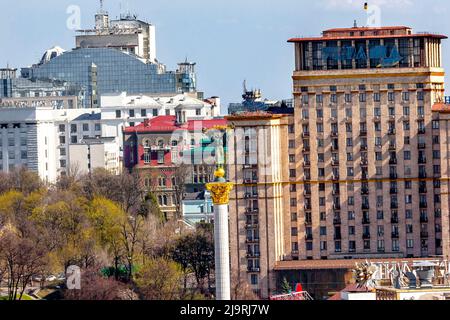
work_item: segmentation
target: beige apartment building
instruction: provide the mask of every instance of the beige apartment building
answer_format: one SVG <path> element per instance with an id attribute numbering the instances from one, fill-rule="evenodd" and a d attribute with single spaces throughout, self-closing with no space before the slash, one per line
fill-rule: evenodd
<path id="1" fill-rule="evenodd" d="M 266 171 L 284 173 L 263 178 L 247 171 L 260 172 L 260 150 L 256 151 L 257 165 L 231 165 L 230 180 L 238 184 L 230 208 L 232 266 L 236 266 L 263 299 L 276 292 L 280 277 L 279 270 L 294 271 L 311 270 L 311 260 L 328 260 L 335 270 L 340 269 L 339 261 L 357 259 L 390 259 L 447 256 L 449 252 L 448 189 L 448 121 L 441 120 L 442 112 L 433 112 L 433 105 L 444 102 L 444 70 L 442 66 L 441 42 L 446 36 L 428 33 L 415 33 L 409 27 L 355 28 L 325 30 L 321 37 L 289 39 L 295 48 L 295 70 L 293 74 L 293 85 L 295 116 L 266 115 L 229 117 L 228 121 L 236 127 L 272 128 L 258 136 L 258 148 L 268 143 L 270 163 L 276 167 Z M 253 220 L 245 213 L 257 206 Z M 257 247 L 247 241 L 253 235 L 257 240 Z M 280 121 L 284 123 L 285 130 L 277 129 Z M 252 255 L 257 249 L 258 256 L 254 259 Z M 248 230 L 259 230 L 253 234 Z"/>

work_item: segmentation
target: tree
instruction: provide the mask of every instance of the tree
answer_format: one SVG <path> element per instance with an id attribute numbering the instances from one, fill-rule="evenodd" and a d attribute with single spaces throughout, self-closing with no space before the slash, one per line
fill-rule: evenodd
<path id="1" fill-rule="evenodd" d="M 123 246 L 122 232 L 122 226 L 127 223 L 127 217 L 123 210 L 115 203 L 105 198 L 94 198 L 90 203 L 87 214 L 91 224 L 95 231 L 96 236 L 100 245 L 108 251 L 109 255 L 113 258 L 114 270 L 114 276 L 117 281 L 119 278 L 119 267 L 125 253 L 125 250 Z"/>
<path id="2" fill-rule="evenodd" d="M 246 278 L 240 277 L 239 278 L 238 272 L 235 268 L 231 273 L 232 274 L 231 283 L 231 299 L 234 300 L 241 300 L 245 301 L 258 300 L 258 298 L 253 291 L 248 283 Z"/>
<path id="3" fill-rule="evenodd" d="M 191 178 L 193 167 L 185 164 L 180 164 L 173 173 L 172 178 L 173 185 L 172 187 L 175 200 L 176 212 L 175 210 L 176 220 L 181 219 L 183 214 L 182 211 L 182 204 L 186 190 L 186 184 L 189 180 L 189 176 Z"/>
<path id="4" fill-rule="evenodd" d="M 94 301 L 101 300 L 99 301 L 120 300 L 132 300 L 134 296 L 129 294 L 130 288 L 124 284 L 113 279 L 103 277 L 99 272 L 97 267 L 82 270 L 81 277 L 81 290 L 63 290 L 63 300 L 89 300 Z"/>
<path id="5" fill-rule="evenodd" d="M 288 294 L 292 293 L 292 288 L 286 277 L 284 277 L 281 284 L 282 293 L 284 294 Z"/>
<path id="6" fill-rule="evenodd" d="M 150 259 L 135 275 L 134 280 L 139 292 L 143 299 L 148 300 L 178 300 L 181 296 L 181 289 L 182 273 L 179 265 L 172 261 L 162 258 Z"/>
<path id="7" fill-rule="evenodd" d="M 45 186 L 40 178 L 37 173 L 32 172 L 22 167 L 12 171 L 8 173 L 0 173 L 0 194 L 2 194 L 13 190 L 21 192 L 26 195 L 28 195 L 36 191 L 37 191 Z"/>
<path id="8" fill-rule="evenodd" d="M 46 198 L 45 203 L 34 209 L 31 219 L 42 236 L 47 242 L 48 248 L 52 250 L 56 259 L 65 270 L 71 265 L 85 266 L 86 267 L 92 264 L 95 259 L 95 237 L 93 228 L 90 225 L 87 216 L 88 201 L 84 197 L 80 197 L 68 191 L 64 192 L 55 192 Z"/>
<path id="9" fill-rule="evenodd" d="M 184 272 L 190 271 L 194 274 L 197 284 L 197 288 L 203 291 L 204 289 L 203 283 L 205 278 L 209 277 L 209 276 L 214 268 L 215 257 L 214 259 L 214 244 L 201 232 L 198 232 L 186 235 L 179 238 L 176 242 L 172 250 L 172 257 L 174 261 L 180 264 Z"/>
<path id="10" fill-rule="evenodd" d="M 47 253 L 46 248 L 33 231 L 29 230 L 30 232 L 26 238 L 21 237 L 18 231 L 12 225 L 8 228 L 3 230 L 0 240 L 0 265 L 3 265 L 8 291 L 8 300 L 21 300 L 25 291 L 33 276 L 42 273 L 46 265 L 46 261 Z"/>

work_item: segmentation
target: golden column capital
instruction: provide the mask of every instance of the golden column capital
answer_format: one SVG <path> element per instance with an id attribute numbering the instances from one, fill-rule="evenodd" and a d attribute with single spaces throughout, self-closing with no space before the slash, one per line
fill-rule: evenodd
<path id="1" fill-rule="evenodd" d="M 227 205 L 229 202 L 229 197 L 230 193 L 233 188 L 233 183 L 225 182 L 214 182 L 212 183 L 208 183 L 206 186 L 207 190 L 211 192 L 212 199 L 214 204 L 217 205 Z"/>

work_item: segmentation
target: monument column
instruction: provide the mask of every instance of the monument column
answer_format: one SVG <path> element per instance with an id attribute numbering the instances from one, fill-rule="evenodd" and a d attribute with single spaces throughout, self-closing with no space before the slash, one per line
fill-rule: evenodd
<path id="1" fill-rule="evenodd" d="M 231 300 L 230 267 L 229 230 L 229 214 L 228 209 L 229 199 L 229 195 L 233 187 L 233 184 L 226 181 L 225 176 L 225 170 L 222 168 L 218 168 L 215 173 L 215 181 L 206 185 L 207 188 L 211 193 L 214 205 L 214 229 L 215 251 L 215 271 L 216 293 L 216 300 L 221 301 L 227 301 Z"/>

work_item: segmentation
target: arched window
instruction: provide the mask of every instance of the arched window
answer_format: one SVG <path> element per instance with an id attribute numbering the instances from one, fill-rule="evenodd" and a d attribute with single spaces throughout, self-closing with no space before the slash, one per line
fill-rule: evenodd
<path id="1" fill-rule="evenodd" d="M 167 183 L 166 185 L 166 177 L 162 176 L 160 176 L 159 179 L 159 186 L 162 187 L 166 187 Z"/>
<path id="2" fill-rule="evenodd" d="M 168 206 L 168 198 L 165 194 L 163 197 L 163 204 L 164 206 Z"/>
<path id="3" fill-rule="evenodd" d="M 158 202 L 161 207 L 163 204 L 162 196 L 158 196 Z"/>
<path id="4" fill-rule="evenodd" d="M 158 139 L 157 145 L 160 147 L 164 147 L 164 140 L 160 139 L 159 141 Z"/>
<path id="5" fill-rule="evenodd" d="M 149 139 L 144 139 L 143 141 L 143 145 L 145 148 L 149 148 L 150 147 L 150 143 Z"/>

